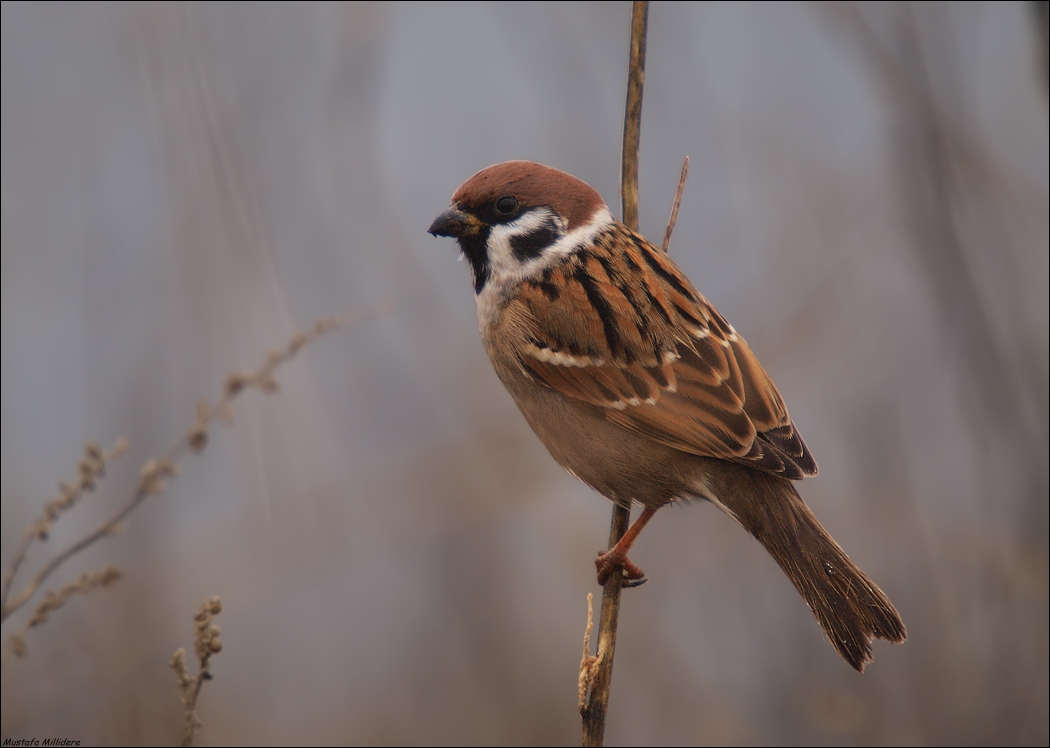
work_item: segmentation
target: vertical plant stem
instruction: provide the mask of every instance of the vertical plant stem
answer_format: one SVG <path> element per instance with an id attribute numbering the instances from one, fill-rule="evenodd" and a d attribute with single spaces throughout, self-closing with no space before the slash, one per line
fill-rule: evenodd
<path id="1" fill-rule="evenodd" d="M 622 588 L 622 570 L 617 568 L 609 576 L 604 586 L 598 634 L 597 659 L 586 705 L 582 712 L 582 746 L 602 746 L 607 715 L 620 602 Z M 610 550 L 628 530 L 630 517 L 630 509 L 614 504 L 609 541 Z"/>
<path id="2" fill-rule="evenodd" d="M 638 173 L 642 98 L 645 73 L 646 39 L 648 11 L 648 2 L 636 0 L 633 4 L 630 47 L 630 57 L 621 160 L 622 222 L 634 231 L 639 229 Z"/>
<path id="3" fill-rule="evenodd" d="M 632 229 L 638 229 L 638 161 L 648 8 L 648 2 L 636 0 L 633 4 L 631 30 L 630 55 L 621 165 L 621 191 L 623 222 Z M 609 700 L 622 584 L 622 569 L 615 569 L 605 581 L 599 625 L 597 660 L 586 706 L 582 710 L 582 746 L 602 746 Z M 614 504 L 608 546 L 611 550 L 627 531 L 630 520 L 630 507 Z"/>

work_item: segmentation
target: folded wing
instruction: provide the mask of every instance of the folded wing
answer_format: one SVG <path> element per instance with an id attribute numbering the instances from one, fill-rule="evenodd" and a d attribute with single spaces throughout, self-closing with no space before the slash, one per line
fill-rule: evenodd
<path id="1" fill-rule="evenodd" d="M 743 339 L 693 287 L 668 256 L 619 223 L 598 237 L 594 252 L 572 254 L 561 264 L 547 269 L 542 277 L 524 283 L 518 296 L 508 305 L 503 324 L 516 327 L 517 361 L 530 376 L 568 397 L 603 407 L 609 421 L 684 452 L 729 460 L 795 480 L 817 473 L 816 463 L 793 425 L 780 394 Z"/>

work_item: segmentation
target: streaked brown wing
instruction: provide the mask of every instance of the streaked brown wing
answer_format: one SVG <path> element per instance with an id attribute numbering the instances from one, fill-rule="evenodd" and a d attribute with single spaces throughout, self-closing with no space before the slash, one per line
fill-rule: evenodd
<path id="1" fill-rule="evenodd" d="M 565 396 L 603 407 L 609 420 L 683 452 L 731 460 L 795 480 L 817 473 L 817 465 L 792 424 L 780 394 L 743 339 L 693 287 L 667 255 L 618 223 L 597 238 L 594 253 L 573 255 L 538 279 L 524 283 L 518 297 L 509 305 L 504 322 L 522 333 L 510 337 L 521 342 L 516 352 L 523 370 Z"/>

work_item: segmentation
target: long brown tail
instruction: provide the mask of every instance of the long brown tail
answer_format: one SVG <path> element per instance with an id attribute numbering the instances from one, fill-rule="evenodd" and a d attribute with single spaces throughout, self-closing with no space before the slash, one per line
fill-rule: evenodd
<path id="1" fill-rule="evenodd" d="M 875 637 L 898 643 L 906 639 L 905 627 L 897 611 L 883 592 L 852 561 L 821 525 L 788 480 L 724 462 L 706 475 L 706 498 L 712 498 L 764 546 L 788 576 L 813 612 L 829 640 L 842 657 L 859 672 L 873 659 L 871 643 Z"/>

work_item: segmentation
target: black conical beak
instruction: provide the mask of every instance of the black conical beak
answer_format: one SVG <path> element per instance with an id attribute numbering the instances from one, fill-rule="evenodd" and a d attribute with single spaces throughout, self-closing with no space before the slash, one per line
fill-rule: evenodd
<path id="1" fill-rule="evenodd" d="M 459 209 L 454 205 L 436 218 L 427 231 L 433 235 L 459 238 L 476 234 L 480 231 L 482 224 L 476 217 Z"/>

